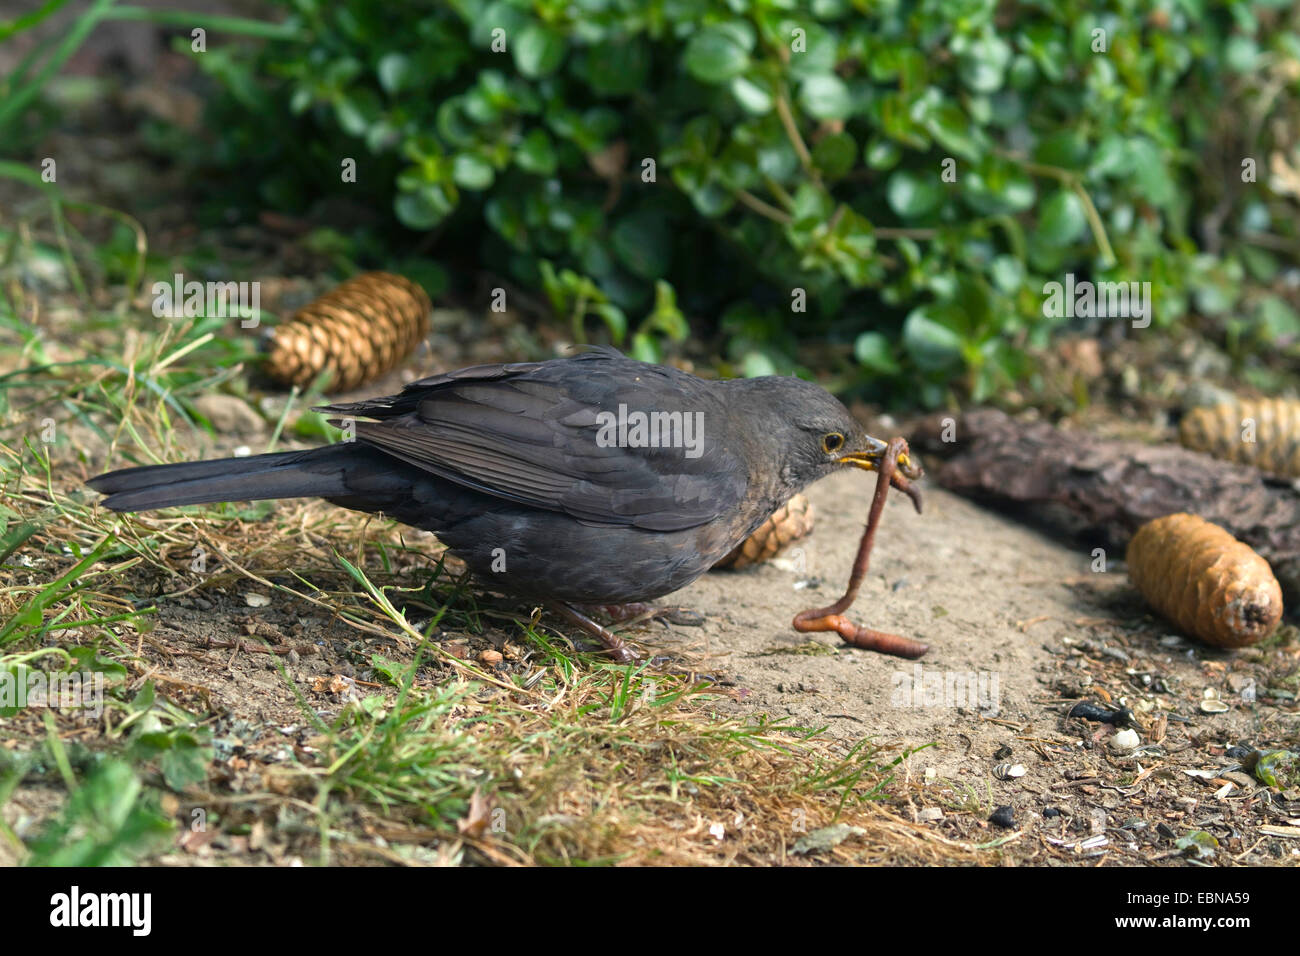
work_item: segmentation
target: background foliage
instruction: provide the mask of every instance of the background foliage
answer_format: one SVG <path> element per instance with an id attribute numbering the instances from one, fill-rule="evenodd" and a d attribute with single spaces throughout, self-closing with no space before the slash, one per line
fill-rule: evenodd
<path id="1" fill-rule="evenodd" d="M 427 239 L 418 244 L 458 278 L 481 270 L 542 292 L 579 333 L 596 329 L 650 359 L 688 332 L 717 333 L 737 372 L 792 371 L 798 341 L 824 341 L 850 381 L 931 404 L 1034 381 L 1028 355 L 1066 321 L 1043 316 L 1044 284 L 1065 277 L 1151 282 L 1156 331 L 1196 315 L 1230 348 L 1292 347 L 1300 331 L 1283 268 L 1296 253 L 1296 95 L 1300 74 L 1300 17 L 1289 0 L 1049 2 L 808 0 L 459 0 L 383 5 L 364 0 L 285 0 L 284 20 L 261 37 L 212 44 L 197 59 L 221 87 L 191 160 L 221 172 L 221 203 L 301 212 L 347 189 Z M 413 246 L 410 235 L 387 227 L 367 249 L 380 258 Z M 340 184 L 341 157 L 357 159 L 359 182 Z M 1241 181 L 1246 159 L 1255 163 L 1258 182 Z M 948 160 L 956 182 L 941 178 Z"/>

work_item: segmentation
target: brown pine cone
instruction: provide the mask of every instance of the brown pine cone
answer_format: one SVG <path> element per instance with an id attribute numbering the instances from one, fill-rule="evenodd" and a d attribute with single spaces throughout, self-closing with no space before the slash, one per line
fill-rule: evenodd
<path id="1" fill-rule="evenodd" d="M 1182 513 L 1156 519 L 1141 526 L 1129 543 L 1126 556 L 1129 578 L 1154 608 L 1182 630 L 1216 646 L 1233 648 L 1253 644 L 1274 633 L 1283 612 L 1281 589 L 1266 560 L 1218 526 L 1194 515 Z"/>
<path id="2" fill-rule="evenodd" d="M 746 539 L 715 565 L 715 568 L 739 569 L 770 559 L 789 543 L 810 533 L 814 522 L 814 508 L 803 494 L 796 494 L 775 512 Z"/>
<path id="3" fill-rule="evenodd" d="M 1300 401 L 1292 399 L 1241 400 L 1242 401 L 1192 409 L 1182 419 L 1179 430 L 1180 442 L 1187 448 L 1208 453 L 1214 457 L 1252 466 L 1269 473 L 1286 477 L 1300 477 Z"/>
<path id="4" fill-rule="evenodd" d="M 273 329 L 264 344 L 266 351 L 264 367 L 270 377 L 284 385 L 308 386 L 325 370 L 333 372 L 329 387 L 335 391 L 351 390 L 393 369 L 413 351 L 429 330 L 431 302 L 421 286 L 404 277 L 384 272 L 369 272 L 354 277 L 302 307 L 287 322 Z"/>

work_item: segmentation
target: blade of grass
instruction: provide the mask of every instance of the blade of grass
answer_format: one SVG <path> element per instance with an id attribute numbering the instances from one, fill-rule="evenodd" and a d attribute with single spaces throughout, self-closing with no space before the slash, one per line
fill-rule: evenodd
<path id="1" fill-rule="evenodd" d="M 287 40 L 302 36 L 301 28 L 291 20 L 276 23 L 248 18 L 233 16 L 184 11 L 156 10 L 135 6 L 119 6 L 104 18 L 119 21 L 143 21 L 165 26 L 198 28 L 256 38 L 275 40 Z"/>
<path id="2" fill-rule="evenodd" d="M 91 7 L 75 21 L 62 41 L 34 77 L 13 91 L 0 105 L 0 130 L 5 129 L 23 112 L 48 81 L 76 51 L 113 6 L 117 0 L 95 0 Z"/>

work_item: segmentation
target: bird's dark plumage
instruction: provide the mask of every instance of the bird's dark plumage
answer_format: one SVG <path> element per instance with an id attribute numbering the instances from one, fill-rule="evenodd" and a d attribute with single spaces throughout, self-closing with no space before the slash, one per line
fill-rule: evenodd
<path id="1" fill-rule="evenodd" d="M 112 510 L 133 511 L 216 501 L 316 496 L 355 510 L 378 512 L 433 533 L 492 586 L 528 597 L 586 604 L 616 604 L 653 599 L 689 584 L 741 541 L 796 491 L 844 464 L 845 455 L 878 453 L 884 445 L 866 434 L 837 400 L 816 385 L 792 377 L 706 381 L 679 370 L 627 359 L 611 349 L 594 349 L 569 358 L 542 362 L 476 366 L 412 382 L 396 395 L 323 409 L 354 421 L 356 440 L 307 451 L 120 470 L 90 480 Z M 632 426 L 620 433 L 610 422 L 637 412 L 658 415 L 676 444 L 648 448 Z"/>

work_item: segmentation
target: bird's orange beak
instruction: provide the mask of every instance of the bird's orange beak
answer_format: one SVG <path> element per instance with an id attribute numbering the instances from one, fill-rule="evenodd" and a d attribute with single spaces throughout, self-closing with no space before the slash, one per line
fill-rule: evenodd
<path id="1" fill-rule="evenodd" d="M 869 442 L 873 443 L 873 447 L 866 451 L 847 454 L 837 459 L 840 463 L 862 468 L 869 471 L 877 471 L 879 462 L 886 450 L 886 443 L 874 438 L 868 438 Z M 918 462 L 907 453 L 899 454 L 897 462 L 898 471 L 907 478 L 911 480 L 919 479 L 924 473 Z"/>

